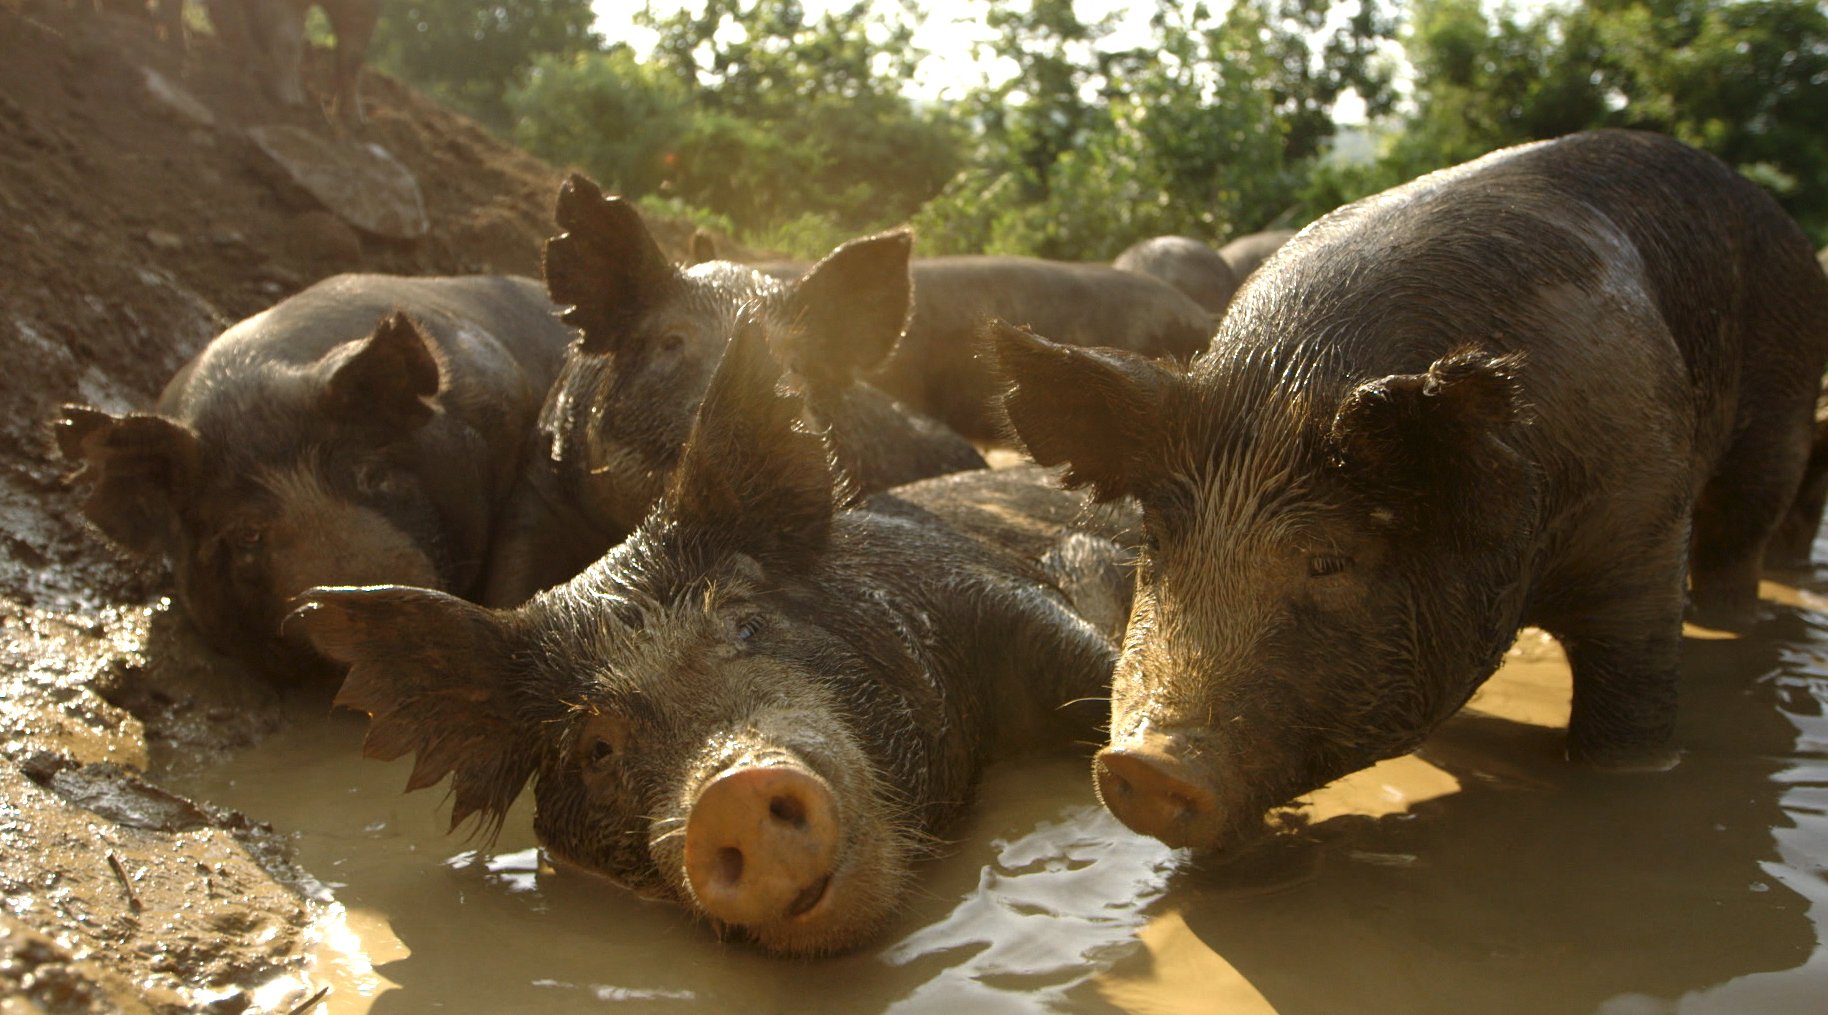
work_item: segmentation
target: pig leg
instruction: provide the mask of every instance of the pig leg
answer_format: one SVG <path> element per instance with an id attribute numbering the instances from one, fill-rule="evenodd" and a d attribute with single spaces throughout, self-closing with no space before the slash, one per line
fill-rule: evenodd
<path id="1" fill-rule="evenodd" d="M 488 565 L 479 600 L 483 605 L 504 609 L 520 605 L 536 593 L 569 580 L 590 565 L 611 543 L 575 511 L 562 505 L 563 501 L 545 492 L 546 483 L 536 463 L 511 494 L 491 537 Z"/>
<path id="2" fill-rule="evenodd" d="M 370 0 L 351 0 L 326 5 L 335 39 L 334 98 L 336 115 L 349 125 L 359 127 L 366 123 L 360 105 L 360 74 L 370 42 L 378 21 L 379 4 Z"/>
<path id="3" fill-rule="evenodd" d="M 1774 412 L 1741 432 L 1702 492 L 1695 509 L 1691 572 L 1694 619 L 1710 626 L 1733 627 L 1746 622 L 1757 600 L 1757 586 L 1767 545 L 1796 494 L 1809 456 L 1809 432 L 1799 420 Z"/>
<path id="4" fill-rule="evenodd" d="M 1561 641 L 1573 673 L 1568 754 L 1575 760 L 1613 769 L 1662 769 L 1674 764 L 1675 754 L 1666 747 L 1675 724 L 1683 606 L 1684 534 L 1679 532 L 1662 539 L 1663 547 L 1631 563 L 1623 563 L 1589 588 L 1563 624 L 1544 625 Z"/>

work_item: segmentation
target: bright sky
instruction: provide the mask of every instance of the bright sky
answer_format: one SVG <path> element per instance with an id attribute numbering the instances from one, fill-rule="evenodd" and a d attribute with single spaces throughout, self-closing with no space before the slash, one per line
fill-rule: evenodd
<path id="1" fill-rule="evenodd" d="M 927 19 L 918 27 L 914 44 L 928 53 L 907 93 L 917 99 L 951 98 L 978 82 L 989 67 L 974 62 L 970 54 L 973 41 L 988 41 L 993 35 L 982 24 L 983 0 L 920 0 Z M 684 8 L 702 11 L 702 0 L 594 0 L 598 30 L 609 42 L 626 41 L 644 56 L 654 43 L 654 35 L 633 26 L 634 15 L 645 7 L 662 17 Z M 1109 43 L 1114 49 L 1140 44 L 1148 38 L 1148 18 L 1153 4 L 1118 0 L 1079 0 L 1076 6 L 1081 17 L 1090 21 L 1117 10 L 1124 15 Z M 848 8 L 854 0 L 802 0 L 807 13 L 813 19 L 830 10 Z M 894 10 L 894 4 L 882 4 L 882 10 Z"/>

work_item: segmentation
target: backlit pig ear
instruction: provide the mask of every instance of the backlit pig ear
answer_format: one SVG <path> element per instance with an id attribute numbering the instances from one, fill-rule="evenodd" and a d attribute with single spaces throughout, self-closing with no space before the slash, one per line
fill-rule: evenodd
<path id="1" fill-rule="evenodd" d="M 86 405 L 66 405 L 52 427 L 64 459 L 81 466 L 74 478 L 92 480 L 94 487 L 82 510 L 103 533 L 130 551 L 147 554 L 161 550 L 173 536 L 179 512 L 191 497 L 200 467 L 197 434 L 180 423 L 158 415 L 134 413 L 120 418 Z"/>
<path id="2" fill-rule="evenodd" d="M 1065 481 L 1070 486 L 1090 486 L 1099 501 L 1143 492 L 1160 475 L 1161 454 L 1168 437 L 1167 421 L 1178 411 L 1171 403 L 1182 384 L 1178 374 L 1150 360 L 1121 350 L 1081 348 L 1051 342 L 1029 331 L 997 320 L 990 325 L 984 352 L 992 359 L 1002 392 L 998 401 L 1009 432 L 1043 466 L 1068 465 Z"/>
<path id="3" fill-rule="evenodd" d="M 364 744 L 364 756 L 390 761 L 412 751 L 417 756 L 406 787 L 408 791 L 430 786 L 452 774 L 452 829 L 472 814 L 480 813 L 485 834 L 492 835 L 535 768 L 537 749 L 510 695 L 512 648 L 503 615 L 437 591 L 397 586 L 359 588 L 314 588 L 301 595 L 285 624 L 298 626 L 323 656 L 350 667 L 334 704 L 368 713 L 372 720 Z"/>
<path id="4" fill-rule="evenodd" d="M 582 350 L 592 353 L 608 352 L 630 333 L 632 326 L 677 285 L 676 271 L 657 245 L 632 204 L 618 197 L 605 197 L 595 183 L 575 173 L 560 188 L 554 216 L 564 232 L 545 243 L 544 275 L 551 300 L 565 309 L 560 317 L 582 331 Z"/>
<path id="5" fill-rule="evenodd" d="M 766 561 L 781 554 L 815 550 L 823 546 L 834 512 L 834 485 L 824 441 L 801 427 L 802 400 L 779 389 L 781 369 L 770 353 L 761 327 L 751 324 L 740 329 L 727 346 L 708 387 L 664 500 L 655 510 L 655 517 L 671 517 L 694 532 Z"/>
<path id="6" fill-rule="evenodd" d="M 1516 374 L 1522 362 L 1521 354 L 1497 356 L 1476 349 L 1460 350 L 1435 361 L 1425 373 L 1393 375 L 1358 385 L 1342 399 L 1329 432 L 1337 457 L 1347 465 L 1404 475 L 1425 470 L 1436 470 L 1477 457 L 1484 439 L 1526 415 Z"/>
<path id="7" fill-rule="evenodd" d="M 379 425 L 392 429 L 410 429 L 426 423 L 435 412 L 429 401 L 438 392 L 441 371 L 429 340 L 411 318 L 397 310 L 384 317 L 370 336 L 332 351 L 325 359 L 330 372 L 325 384 L 324 406 L 328 412 L 343 419 Z"/>
<path id="8" fill-rule="evenodd" d="M 793 286 L 792 311 L 801 325 L 797 345 L 792 351 L 794 368 L 813 385 L 841 385 L 881 364 L 893 350 L 906 327 L 911 307 L 912 289 L 909 267 L 912 235 L 902 230 L 846 242 L 817 264 Z"/>

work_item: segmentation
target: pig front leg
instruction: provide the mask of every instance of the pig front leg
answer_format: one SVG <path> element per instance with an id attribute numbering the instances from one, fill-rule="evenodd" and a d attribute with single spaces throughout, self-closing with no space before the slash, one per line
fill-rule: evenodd
<path id="1" fill-rule="evenodd" d="M 1616 572 L 1565 627 L 1550 626 L 1568 655 L 1573 685 L 1568 747 L 1569 758 L 1613 770 L 1663 770 L 1675 765 L 1678 754 L 1668 746 L 1675 725 L 1684 597 L 1682 580 L 1685 558 L 1679 538 L 1675 547 L 1627 571 Z"/>

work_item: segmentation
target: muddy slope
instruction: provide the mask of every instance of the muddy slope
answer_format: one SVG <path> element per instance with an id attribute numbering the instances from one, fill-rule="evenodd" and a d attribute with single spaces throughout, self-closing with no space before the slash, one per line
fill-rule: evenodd
<path id="1" fill-rule="evenodd" d="M 332 900 L 287 863 L 286 839 L 239 816 L 159 790 L 161 774 L 207 763 L 227 748 L 255 741 L 278 723 L 278 693 L 202 652 L 164 601 L 161 569 L 123 559 L 83 524 L 44 426 L 59 402 L 84 400 L 117 411 L 151 405 L 164 381 L 213 333 L 324 276 L 351 269 L 405 273 L 535 272 L 560 172 L 496 141 L 475 125 L 373 72 L 364 81 L 368 126 L 352 140 L 316 111 L 275 107 L 208 36 L 192 39 L 188 54 L 159 41 L 144 18 L 94 13 L 87 0 L 0 0 L 0 440 L 0 934 L 0 998 L 25 998 L 50 1011 L 288 1010 L 316 990 L 300 958 Z M 248 132 L 277 125 L 331 144 L 375 143 L 418 181 L 427 229 L 415 239 L 387 238 L 354 227 L 282 172 Z M 683 247 L 689 226 L 656 223 L 661 242 Z"/>

